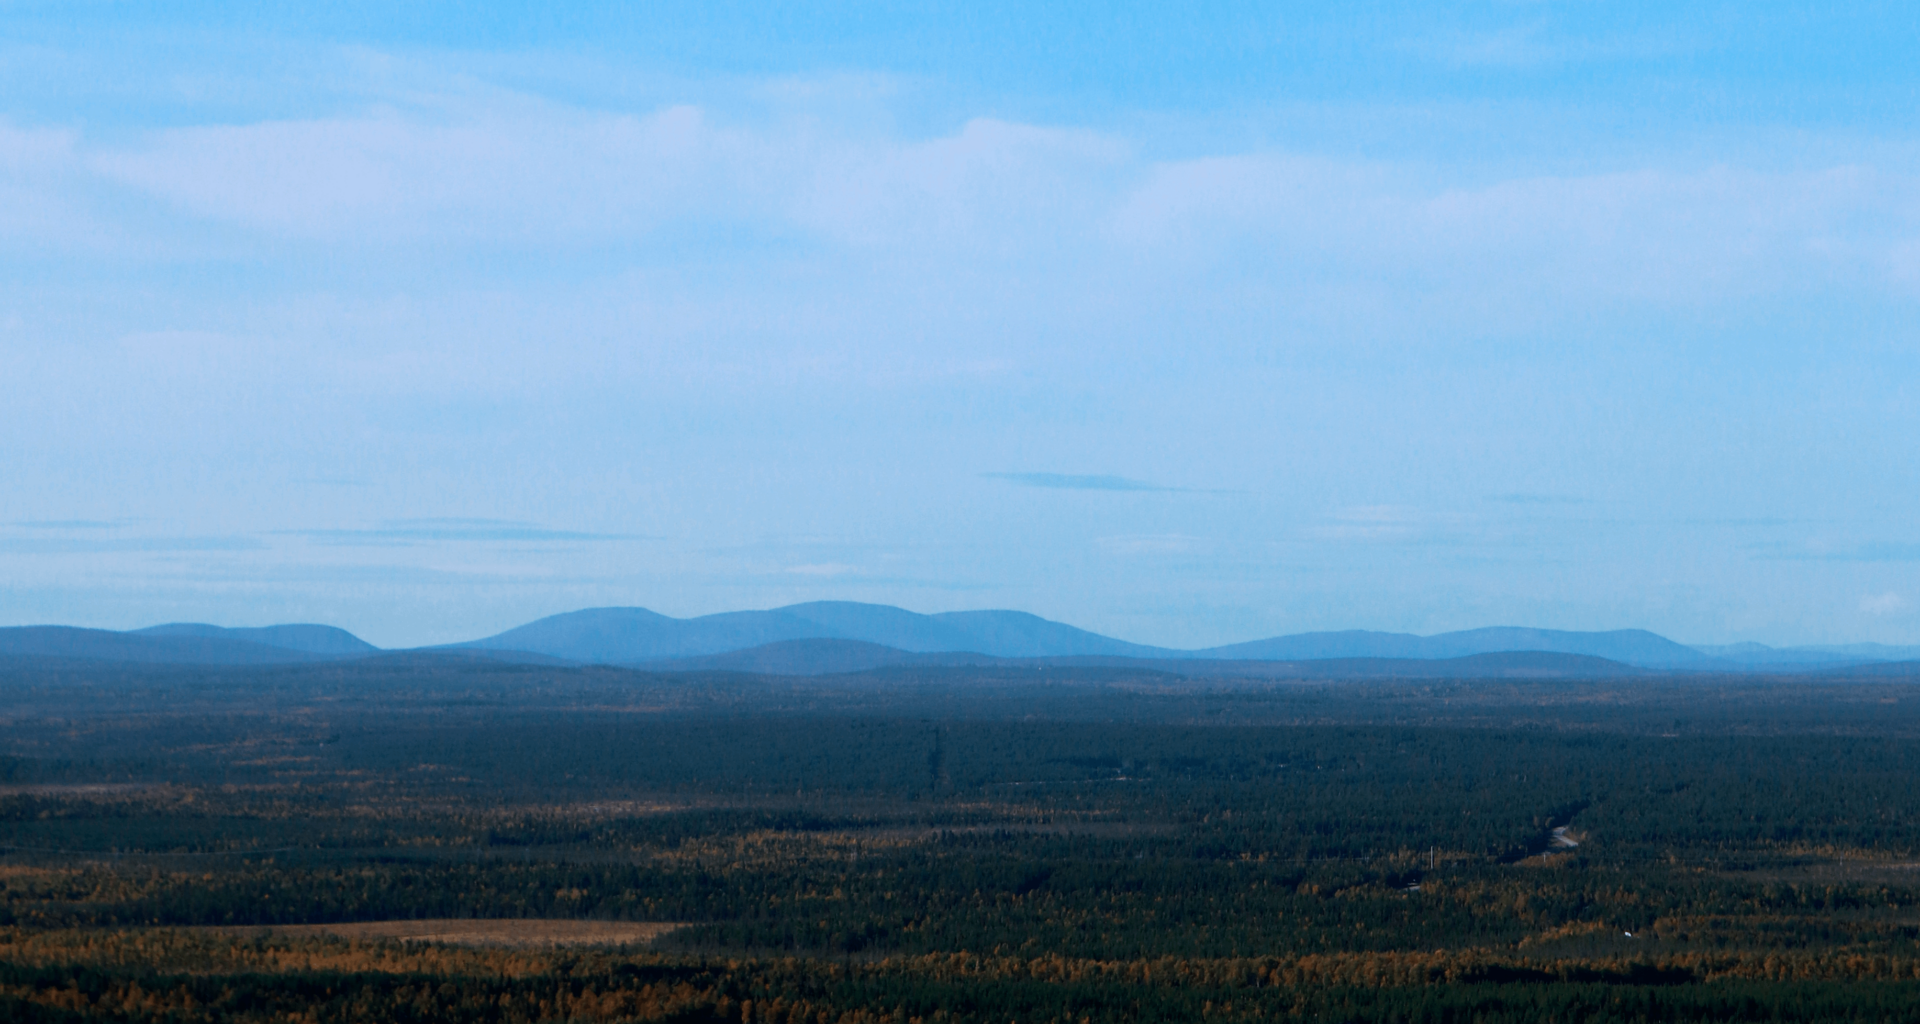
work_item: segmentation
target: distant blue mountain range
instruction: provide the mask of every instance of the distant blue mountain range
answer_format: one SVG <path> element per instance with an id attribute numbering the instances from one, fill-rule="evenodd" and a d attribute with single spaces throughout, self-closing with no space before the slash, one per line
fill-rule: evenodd
<path id="1" fill-rule="evenodd" d="M 190 632 L 179 633 L 139 631 L 123 632 L 60 626 L 31 626 L 0 629 L 0 655 L 71 660 L 149 664 L 220 665 L 257 665 L 330 660 L 354 655 L 332 650 L 319 651 L 259 642 L 239 636 Z M 266 627 L 270 629 L 333 629 L 329 627 Z M 345 631 L 333 630 L 362 644 Z M 362 653 L 378 651 L 368 644 Z"/>
<path id="2" fill-rule="evenodd" d="M 597 608 L 552 616 L 491 637 L 456 646 L 503 650 L 520 650 L 586 661 L 627 664 L 725 653 L 783 641 L 810 639 L 856 640 L 909 652 L 966 652 L 1002 657 L 1036 657 L 1078 655 L 1161 658 L 1180 652 L 1123 642 L 1021 612 L 1005 611 L 961 612 L 924 615 L 889 606 L 841 602 L 814 602 L 765 611 L 731 612 L 678 620 L 641 608 Z"/>
<path id="3" fill-rule="evenodd" d="M 1016 611 L 979 611 L 923 615 L 888 606 L 841 602 L 815 602 L 756 612 L 733 612 L 679 620 L 640 608 L 598 608 L 552 616 L 464 646 L 501 650 L 520 650 L 583 661 L 628 664 L 720 654 L 783 641 L 810 639 L 855 640 L 913 653 L 966 652 L 1005 658 L 1092 656 L 1168 659 L 1293 661 L 1356 658 L 1437 659 L 1509 651 L 1537 651 L 1598 657 L 1648 669 L 1709 669 L 1729 664 L 1641 629 L 1590 633 L 1498 627 L 1430 636 L 1364 631 L 1308 633 L 1191 651 L 1132 644 Z"/>
<path id="4" fill-rule="evenodd" d="M 1686 646 L 1644 630 L 1585 632 L 1493 627 L 1427 636 L 1359 630 L 1297 634 L 1199 650 L 1181 650 L 1134 644 L 1013 610 L 919 614 L 891 606 L 846 602 L 812 602 L 763 611 L 732 612 L 682 619 L 639 608 L 595 608 L 551 616 L 493 636 L 431 650 L 544 661 L 622 665 L 681 670 L 701 668 L 809 674 L 883 665 L 992 663 L 1022 659 L 1099 659 L 1202 671 L 1208 661 L 1239 672 L 1258 662 L 1304 673 L 1303 663 L 1361 662 L 1451 662 L 1463 672 L 1492 665 L 1480 657 L 1520 653 L 1563 656 L 1565 671 L 1599 671 L 1600 662 L 1655 671 L 1793 671 L 1920 659 L 1920 647 L 1851 646 L 1777 649 L 1754 644 L 1702 648 Z M 130 662 L 261 664 L 367 657 L 385 652 L 336 627 L 309 624 L 238 628 L 176 623 L 125 632 L 47 626 L 0 628 L 0 655 Z M 1525 670 L 1557 671 L 1536 658 Z"/>
<path id="5" fill-rule="evenodd" d="M 131 631 L 130 635 L 156 637 L 188 637 L 233 640 L 313 654 L 350 656 L 377 653 L 380 649 L 345 630 L 332 626 L 312 624 L 293 624 L 246 628 L 229 628 L 197 623 L 171 623 Z"/>

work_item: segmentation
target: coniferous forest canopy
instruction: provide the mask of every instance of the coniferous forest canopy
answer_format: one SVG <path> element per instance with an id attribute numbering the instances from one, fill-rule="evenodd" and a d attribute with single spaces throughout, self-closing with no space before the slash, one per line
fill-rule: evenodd
<path id="1" fill-rule="evenodd" d="M 312 665 L 217 668 L 14 659 L 0 669 L 0 1019 L 30 1021 L 722 1021 L 773 1024 L 1297 1019 L 1335 1021 L 1920 1020 L 1920 686 L 1898 671 L 1870 677 L 1641 676 L 1600 680 L 1279 681 L 1189 678 L 1135 669 L 922 668 L 811 678 L 517 665 L 464 656 L 405 655 Z M 434 941 L 378 921 L 486 932 L 489 941 Z M 557 938 L 589 924 L 621 939 L 578 945 Z"/>

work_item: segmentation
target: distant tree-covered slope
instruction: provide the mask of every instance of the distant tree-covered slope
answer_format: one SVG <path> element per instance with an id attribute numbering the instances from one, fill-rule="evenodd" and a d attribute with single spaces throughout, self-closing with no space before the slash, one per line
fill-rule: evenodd
<path id="1" fill-rule="evenodd" d="M 535 652 L 574 660 L 625 663 L 721 654 L 789 640 L 850 640 L 912 652 L 969 652 L 1002 657 L 1093 655 L 1168 656 L 1178 652 L 1127 643 L 1018 611 L 985 611 L 923 615 L 889 606 L 842 602 L 816 602 L 763 611 L 730 612 L 680 620 L 641 608 L 598 608 L 553 616 L 464 646 Z"/>
<path id="2" fill-rule="evenodd" d="M 231 628 L 198 623 L 170 623 L 133 631 L 133 635 L 165 637 L 198 637 L 236 640 L 309 653 L 335 655 L 375 654 L 380 649 L 341 628 L 319 624 L 286 624 L 261 627 Z"/>
<path id="3" fill-rule="evenodd" d="M 1591 633 L 1500 627 L 1431 636 L 1364 631 L 1299 634 L 1191 652 L 1130 643 L 1022 612 L 997 610 L 920 614 L 890 606 L 843 602 L 815 602 L 762 611 L 730 612 L 679 620 L 644 608 L 596 608 L 553 616 L 463 646 L 485 649 L 527 651 L 578 661 L 627 664 L 722 655 L 790 641 L 855 641 L 917 654 L 960 652 L 1003 658 L 1109 657 L 1188 660 L 1311 661 L 1334 659 L 1446 659 L 1493 653 L 1530 651 L 1598 658 L 1644 668 L 1712 669 L 1726 664 L 1642 629 Z M 795 652 L 781 653 L 785 665 Z M 863 663 L 880 664 L 869 655 Z"/>
<path id="4" fill-rule="evenodd" d="M 1202 657 L 1267 660 L 1291 660 L 1345 658 L 1452 658 L 1501 652 L 1536 651 L 1602 658 L 1644 668 L 1683 669 L 1711 669 L 1728 665 L 1686 646 L 1644 630 L 1581 632 L 1509 627 L 1493 627 L 1424 637 L 1410 634 L 1358 631 L 1299 634 L 1210 649 L 1195 653 Z"/>
<path id="5" fill-rule="evenodd" d="M 255 665 L 326 660 L 340 655 L 293 649 L 224 636 L 188 635 L 151 635 L 59 626 L 0 627 L 0 655 L 133 663 L 218 665 Z"/>

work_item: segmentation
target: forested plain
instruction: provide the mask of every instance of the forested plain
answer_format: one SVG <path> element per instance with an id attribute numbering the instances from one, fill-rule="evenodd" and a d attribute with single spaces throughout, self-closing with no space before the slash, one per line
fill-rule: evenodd
<path id="1" fill-rule="evenodd" d="M 1920 1020 L 1920 678 L 1898 668 L 1867 675 L 1297 682 L 1202 677 L 1133 669 L 915 669 L 808 678 L 522 665 L 455 655 L 408 655 L 289 667 L 146 667 L 20 659 L 0 665 L 0 1019 L 35 1021 L 718 1021 L 771 1024 L 1301 1019 L 1334 1021 Z M 477 945 L 354 934 L 349 925 L 431 919 L 519 921 L 527 941 Z M 542 929 L 567 919 L 669 925 L 652 941 L 586 946 L 542 941 Z"/>

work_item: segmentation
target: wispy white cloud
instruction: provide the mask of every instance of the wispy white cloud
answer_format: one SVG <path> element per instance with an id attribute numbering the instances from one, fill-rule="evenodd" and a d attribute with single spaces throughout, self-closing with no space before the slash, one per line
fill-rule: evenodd
<path id="1" fill-rule="evenodd" d="M 83 134 L 73 128 L 17 127 L 0 118 L 0 250 L 30 248 L 45 255 L 80 253 L 97 254 L 114 250 L 124 229 L 114 223 L 111 215 L 96 209 L 87 189 L 89 175 L 83 165 Z"/>
<path id="2" fill-rule="evenodd" d="M 1860 610 L 1871 615 L 1882 616 L 1891 615 L 1905 611 L 1910 607 L 1909 602 L 1899 593 L 1889 591 L 1883 593 L 1864 596 L 1859 603 Z"/>
<path id="3" fill-rule="evenodd" d="M 143 145 L 89 151 L 87 165 L 99 175 L 161 198 L 193 214 L 283 236 L 339 241 L 599 238 L 645 230 L 682 217 L 750 209 L 769 150 L 769 139 L 713 128 L 697 108 L 673 106 L 645 115 L 594 113 L 524 99 L 508 108 L 459 109 L 435 116 L 395 109 L 321 119 L 166 129 L 152 134 Z"/>
<path id="4" fill-rule="evenodd" d="M 812 152 L 806 187 L 793 198 L 796 221 L 833 238 L 868 246 L 893 247 L 931 243 L 991 253 L 1003 258 L 1033 259 L 1035 242 L 1050 252 L 1097 220 L 1118 182 L 1130 172 L 1135 162 L 1124 140 L 1084 130 L 1067 130 L 976 118 L 944 138 L 851 146 L 824 146 Z"/>
<path id="5" fill-rule="evenodd" d="M 1540 20 L 1479 30 L 1456 28 L 1401 40 L 1396 47 L 1402 52 L 1416 55 L 1453 68 L 1538 69 L 1553 66 L 1670 57 L 1688 52 L 1693 48 L 1670 31 L 1659 35 L 1558 35 Z"/>
<path id="6" fill-rule="evenodd" d="M 1127 556 L 1146 555 L 1181 555 L 1202 552 L 1210 546 L 1205 538 L 1182 534 L 1156 534 L 1152 535 L 1126 535 L 1095 538 L 1095 545 L 1108 553 Z"/>
<path id="7" fill-rule="evenodd" d="M 393 106 L 321 119 L 164 128 L 132 142 L 94 142 L 75 130 L 0 128 L 0 187 L 17 200 L 3 207 L 21 230 L 86 233 L 99 212 L 77 210 L 70 196 L 76 179 L 133 190 L 196 216 L 275 236 L 345 244 L 381 242 L 584 244 L 642 237 L 676 223 L 731 225 L 772 238 L 798 231 L 825 243 L 1022 257 L 1077 247 L 1087 256 L 1118 243 L 1132 260 L 1261 263 L 1312 273 L 1396 274 L 1498 285 L 1503 277 L 1550 283 L 1557 289 L 1664 298 L 1742 294 L 1779 286 L 1811 268 L 1904 281 L 1920 231 L 1920 185 L 1912 177 L 1860 165 L 1779 173 L 1725 166 L 1694 170 L 1661 168 L 1454 184 L 1433 177 L 1433 168 L 1275 152 L 1231 153 L 1169 161 L 1144 160 L 1123 135 L 978 119 L 930 139 L 864 137 L 800 116 L 770 123 L 721 123 L 706 109 L 682 105 L 636 114 L 595 111 L 511 95 L 437 107 Z"/>
<path id="8" fill-rule="evenodd" d="M 1094 475 L 1026 472 L 993 472 L 981 474 L 984 478 L 1004 480 L 1022 486 L 1049 489 L 1132 492 L 1160 492 L 1177 491 L 1181 489 L 1114 475 Z"/>
<path id="9" fill-rule="evenodd" d="M 1828 287 L 1854 276 L 1883 290 L 1905 288 L 1904 254 L 1920 231 L 1920 178 L 1852 166 L 1790 173 L 1719 167 L 1696 170 L 1653 169 L 1550 177 L 1520 176 L 1488 183 L 1442 184 L 1410 167 L 1253 153 L 1166 163 L 1151 167 L 1115 210 L 1112 229 L 1128 246 L 1171 254 L 1192 270 L 1260 267 L 1301 273 L 1313 280 L 1348 278 L 1394 283 L 1415 293 L 1443 290 L 1457 295 L 1461 312 L 1512 321 L 1502 304 L 1537 318 L 1543 298 L 1550 303 L 1703 305 L 1778 292 Z"/>
<path id="10" fill-rule="evenodd" d="M 846 576 L 862 572 L 858 566 L 841 563 L 810 563 L 788 566 L 784 571 L 789 574 L 804 576 L 828 578 Z"/>
<path id="11" fill-rule="evenodd" d="M 1523 505 L 1574 505 L 1591 504 L 1591 499 L 1572 495 L 1549 493 L 1525 492 L 1509 492 L 1489 496 L 1490 500 L 1504 504 Z"/>
<path id="12" fill-rule="evenodd" d="M 591 543 L 648 539 L 639 535 L 603 533 L 548 528 L 534 523 L 489 519 L 461 518 L 427 518 L 393 521 L 369 528 L 288 530 L 277 532 L 324 544 L 349 546 L 429 543 L 440 542 L 502 542 Z"/>
<path id="13" fill-rule="evenodd" d="M 1388 505 L 1352 506 L 1338 511 L 1330 521 L 1311 528 L 1308 535 L 1318 540 L 1372 542 L 1405 542 L 1420 539 L 1428 533 L 1429 517 L 1414 508 Z"/>
<path id="14" fill-rule="evenodd" d="M 1901 562 L 1920 561 L 1920 543 L 1884 541 L 1838 543 L 1822 539 L 1805 542 L 1763 542 L 1747 545 L 1761 559 L 1787 561 L 1872 562 Z"/>
<path id="15" fill-rule="evenodd" d="M 129 537 L 69 536 L 0 536 L 0 553 L 23 555 L 60 555 L 113 553 L 224 552 L 243 552 L 263 550 L 267 547 L 259 538 L 248 536 L 143 536 Z"/>

